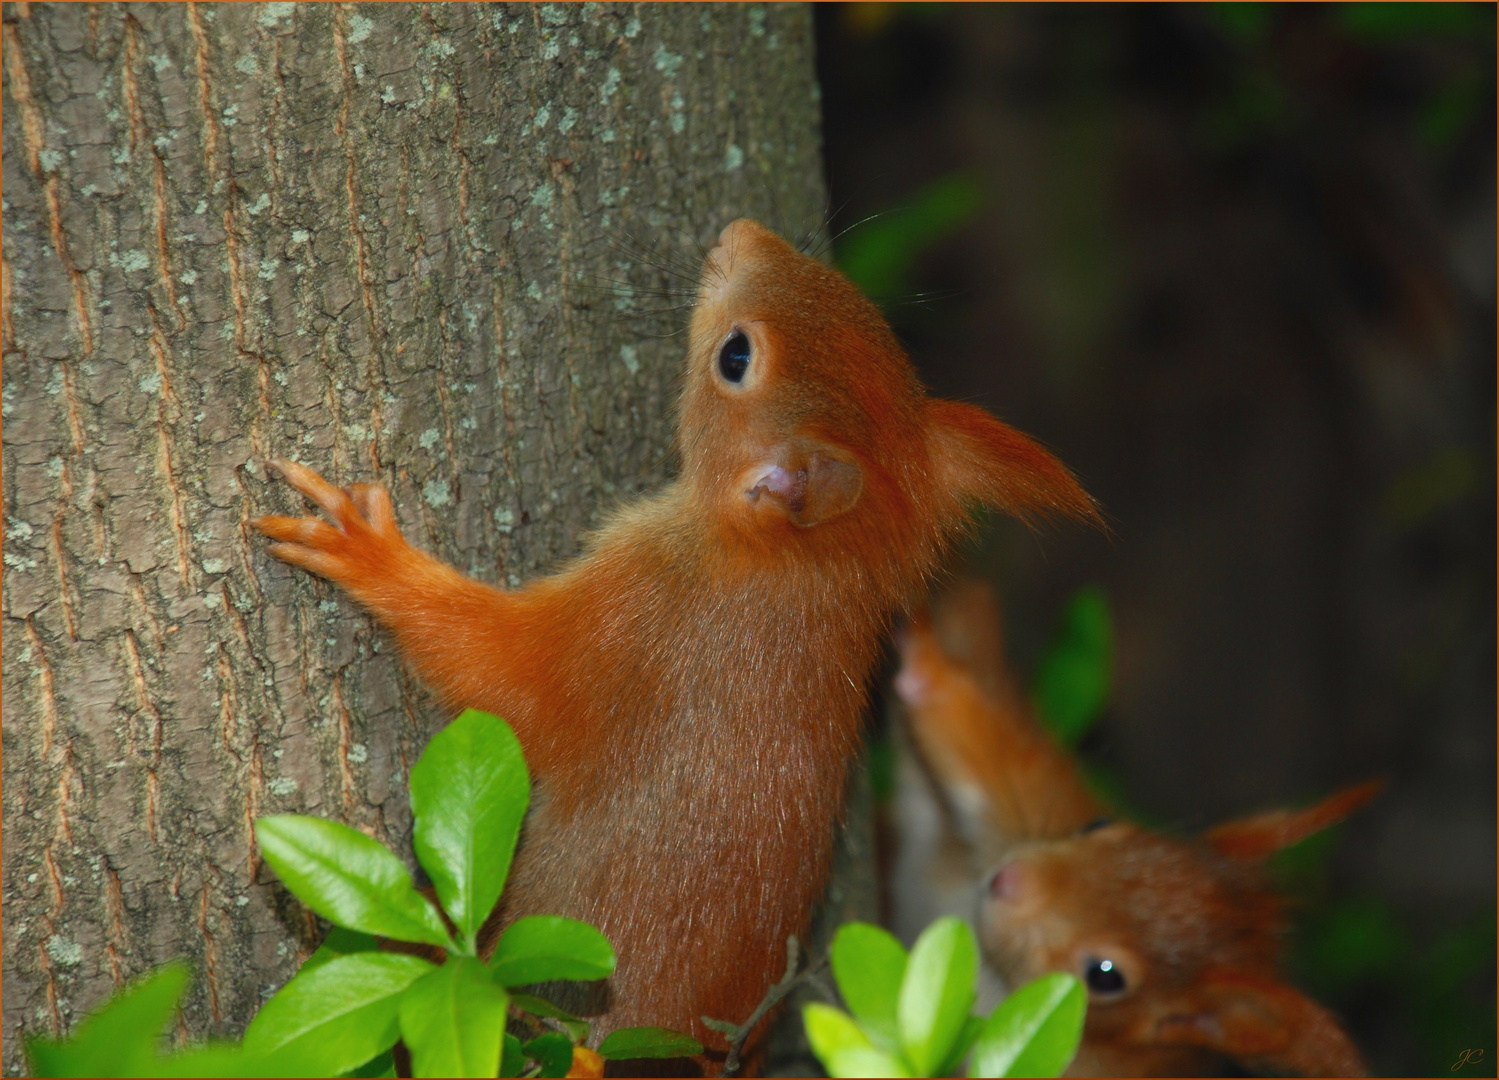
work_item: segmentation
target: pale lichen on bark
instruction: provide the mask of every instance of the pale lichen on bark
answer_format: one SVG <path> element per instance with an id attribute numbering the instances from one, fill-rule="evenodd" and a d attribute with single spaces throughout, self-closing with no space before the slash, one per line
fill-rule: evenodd
<path id="1" fill-rule="evenodd" d="M 139 971 L 180 954 L 196 963 L 183 1031 L 234 1034 L 312 945 L 315 926 L 260 874 L 249 836 L 256 815 L 285 811 L 334 816 L 408 851 L 405 771 L 441 717 L 396 662 L 373 625 L 328 586 L 270 560 L 246 521 L 301 505 L 261 467 L 271 455 L 307 461 L 337 481 L 377 480 L 390 486 L 409 538 L 486 581 L 518 583 L 571 554 L 599 511 L 666 478 L 685 313 L 654 292 L 689 284 L 621 247 L 661 245 L 687 265 L 731 218 L 749 213 L 789 232 L 817 230 L 823 213 L 810 18 L 802 7 L 266 5 L 7 5 L 4 16 L 3 482 L 4 486 L 4 1068 L 21 1069 L 19 1033 L 55 1033 Z"/>

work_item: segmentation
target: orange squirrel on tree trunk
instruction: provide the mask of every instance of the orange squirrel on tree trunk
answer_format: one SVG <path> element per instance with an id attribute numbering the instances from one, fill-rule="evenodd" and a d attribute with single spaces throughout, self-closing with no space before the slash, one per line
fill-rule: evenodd
<path id="1" fill-rule="evenodd" d="M 710 1046 L 724 1043 L 699 1018 L 747 1018 L 780 972 L 787 935 L 803 933 L 827 875 L 834 830 L 874 668 L 892 616 L 917 602 L 949 543 L 967 527 L 974 503 L 1025 515 L 1059 513 L 1097 521 L 1095 505 L 1064 467 L 1044 449 L 974 406 L 929 398 L 881 313 L 844 278 L 749 219 L 725 227 L 702 271 L 679 410 L 680 476 L 665 489 L 619 511 L 563 571 L 510 592 L 479 584 L 406 544 L 384 489 L 359 483 L 342 491 L 298 463 L 275 463 L 287 480 L 334 519 L 262 517 L 253 524 L 276 542 L 271 553 L 339 584 L 391 630 L 405 659 L 450 708 L 475 707 L 506 717 L 520 739 L 534 778 L 533 806 L 497 918 L 504 922 L 529 912 L 561 914 L 593 922 L 614 942 L 619 958 L 599 1036 L 616 1027 L 655 1023 L 691 1032 Z"/>
<path id="2" fill-rule="evenodd" d="M 1383 782 L 1372 781 L 1343 790 L 1306 809 L 1271 811 L 1215 826 L 1198 839 L 1177 838 L 1106 818 L 1106 810 L 1089 790 L 1075 762 L 1036 722 L 1003 662 L 997 605 L 987 587 L 969 582 L 939 606 L 932 621 L 919 617 L 897 637 L 902 663 L 894 687 L 907 706 L 910 732 L 970 843 L 983 883 L 976 923 L 986 957 L 1012 987 L 1056 969 L 1072 972 L 1089 988 L 1089 1005 L 1082 1044 L 1067 1076 L 1235 1076 L 1245 1069 L 1269 1075 L 1366 1076 L 1359 1051 L 1327 1010 L 1284 981 L 1280 968 L 1285 902 L 1267 882 L 1262 864 L 1269 855 L 1343 819 L 1378 793 Z"/>

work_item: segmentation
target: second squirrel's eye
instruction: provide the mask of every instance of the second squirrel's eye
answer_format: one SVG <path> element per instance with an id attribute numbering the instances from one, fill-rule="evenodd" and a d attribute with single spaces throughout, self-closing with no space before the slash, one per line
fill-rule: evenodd
<path id="1" fill-rule="evenodd" d="M 1127 982 L 1123 974 L 1111 960 L 1091 957 L 1084 961 L 1084 980 L 1090 991 L 1101 996 L 1112 996 L 1123 992 L 1127 986 Z"/>
<path id="2" fill-rule="evenodd" d="M 735 330 L 721 347 L 718 356 L 718 369 L 723 378 L 729 382 L 737 384 L 741 382 L 750 363 L 751 349 L 749 340 L 742 331 Z"/>

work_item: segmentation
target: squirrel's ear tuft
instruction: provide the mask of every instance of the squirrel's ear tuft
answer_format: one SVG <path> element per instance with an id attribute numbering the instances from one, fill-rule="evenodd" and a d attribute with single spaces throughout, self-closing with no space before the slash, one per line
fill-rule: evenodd
<path id="1" fill-rule="evenodd" d="M 1247 861 L 1260 860 L 1340 821 L 1375 797 L 1384 787 L 1384 779 L 1375 779 L 1342 790 L 1314 805 L 1300 810 L 1278 809 L 1224 823 L 1209 830 L 1204 836 L 1207 843 L 1224 856 Z"/>
<path id="2" fill-rule="evenodd" d="M 997 507 L 1026 521 L 1036 516 L 1063 515 L 1078 518 L 1101 528 L 1105 527 L 1099 508 L 1064 465 L 1041 446 L 976 406 L 932 398 L 927 405 L 926 425 L 928 446 L 939 487 L 959 500 Z"/>

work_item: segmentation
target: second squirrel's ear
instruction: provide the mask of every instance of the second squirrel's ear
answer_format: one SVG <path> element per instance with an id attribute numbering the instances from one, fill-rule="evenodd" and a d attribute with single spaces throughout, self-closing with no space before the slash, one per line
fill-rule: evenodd
<path id="1" fill-rule="evenodd" d="M 1098 507 L 1063 464 L 1041 446 L 976 406 L 932 398 L 926 405 L 927 443 L 938 485 L 957 500 L 991 505 L 1024 519 L 1039 515 L 1060 514 L 1079 518 L 1103 526 Z"/>
<path id="2" fill-rule="evenodd" d="M 1204 836 L 1204 840 L 1221 854 L 1231 858 L 1249 861 L 1262 859 L 1340 821 L 1375 797 L 1384 788 L 1384 779 L 1375 779 L 1342 790 L 1314 805 L 1300 810 L 1279 809 L 1231 821 L 1212 828 Z"/>

